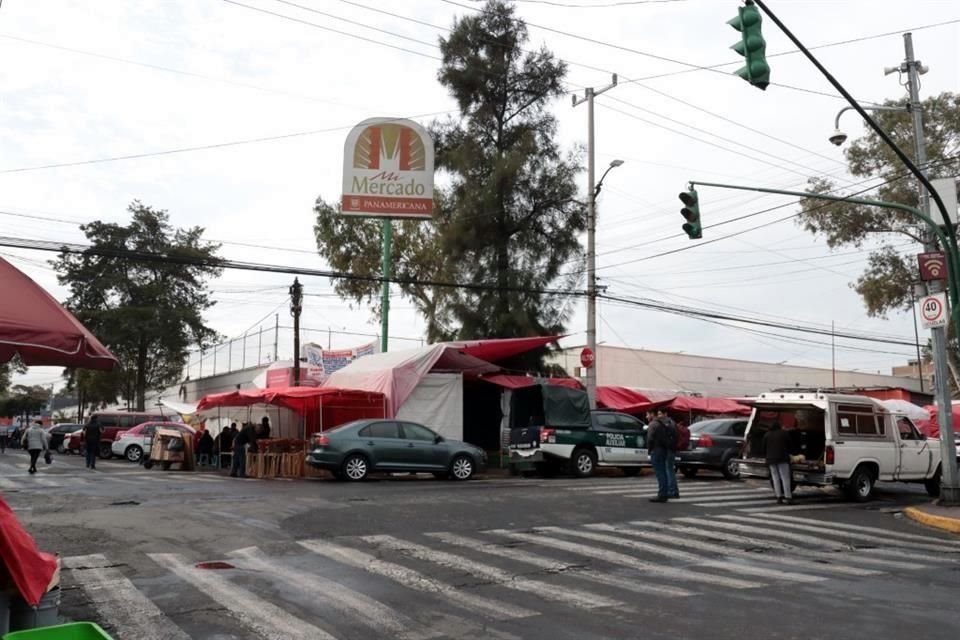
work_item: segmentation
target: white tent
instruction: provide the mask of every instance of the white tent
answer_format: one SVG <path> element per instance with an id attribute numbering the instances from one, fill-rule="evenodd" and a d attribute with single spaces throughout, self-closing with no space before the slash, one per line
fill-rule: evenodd
<path id="1" fill-rule="evenodd" d="M 887 400 L 881 400 L 880 403 L 892 413 L 905 415 L 912 420 L 930 420 L 930 415 L 928 411 L 917 405 L 907 401 L 899 399 L 891 399 Z"/>

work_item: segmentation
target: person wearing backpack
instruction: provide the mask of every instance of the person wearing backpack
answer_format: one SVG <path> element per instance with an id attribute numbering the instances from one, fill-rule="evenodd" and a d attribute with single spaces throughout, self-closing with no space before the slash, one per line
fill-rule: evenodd
<path id="1" fill-rule="evenodd" d="M 671 496 L 671 492 L 676 490 L 676 483 L 675 472 L 672 461 L 676 444 L 676 427 L 672 420 L 662 411 L 658 411 L 655 417 L 652 412 L 648 413 L 647 447 L 658 485 L 658 492 L 656 497 L 650 499 L 651 502 L 666 503 Z"/>
<path id="2" fill-rule="evenodd" d="M 667 480 L 667 498 L 680 498 L 676 474 L 676 453 L 681 436 L 679 427 L 667 413 L 662 409 L 658 411 L 658 418 L 666 427 L 663 432 L 664 442 L 666 450 L 665 469 Z"/>

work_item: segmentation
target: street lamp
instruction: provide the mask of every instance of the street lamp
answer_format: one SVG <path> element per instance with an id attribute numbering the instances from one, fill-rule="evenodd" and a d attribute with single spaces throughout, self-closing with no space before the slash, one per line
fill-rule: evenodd
<path id="1" fill-rule="evenodd" d="M 848 137 L 847 134 L 840 130 L 839 125 L 839 120 L 843 113 L 854 108 L 850 106 L 846 106 L 837 113 L 835 120 L 835 132 L 829 137 L 829 141 L 836 146 L 842 146 Z M 909 105 L 895 107 L 878 105 L 876 106 L 863 106 L 862 108 L 869 111 L 894 111 L 911 112 L 911 106 Z"/>
<path id="2" fill-rule="evenodd" d="M 610 164 L 592 190 L 588 204 L 588 208 L 587 297 L 588 308 L 587 313 L 587 347 L 593 356 L 593 363 L 587 368 L 586 377 L 586 389 L 591 410 L 596 408 L 597 367 L 596 316 L 596 260 L 595 241 L 596 219 L 596 199 L 601 190 L 604 179 L 611 170 L 622 165 L 624 160 L 614 159 Z"/>

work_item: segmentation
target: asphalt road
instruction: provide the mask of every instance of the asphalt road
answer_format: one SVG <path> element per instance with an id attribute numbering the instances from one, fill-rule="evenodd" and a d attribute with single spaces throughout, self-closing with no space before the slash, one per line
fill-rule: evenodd
<path id="1" fill-rule="evenodd" d="M 43 547 L 64 557 L 62 614 L 72 619 L 97 621 L 118 640 L 265 638 L 272 639 L 471 638 L 577 640 L 597 638 L 798 638 L 956 638 L 956 603 L 960 594 L 960 540 L 918 526 L 898 516 L 902 506 L 926 501 L 922 488 L 885 484 L 877 500 L 866 505 L 845 504 L 835 492 L 803 489 L 794 507 L 778 507 L 764 485 L 705 477 L 681 482 L 681 500 L 662 505 L 646 500 L 656 491 L 652 478 L 597 477 L 589 480 L 494 477 L 459 483 L 406 475 L 354 484 L 327 481 L 238 480 L 209 473 L 147 471 L 123 461 L 99 462 L 97 471 L 86 471 L 80 458 L 62 455 L 31 478 L 23 452 L 9 452 L 0 456 L 0 491 Z"/>

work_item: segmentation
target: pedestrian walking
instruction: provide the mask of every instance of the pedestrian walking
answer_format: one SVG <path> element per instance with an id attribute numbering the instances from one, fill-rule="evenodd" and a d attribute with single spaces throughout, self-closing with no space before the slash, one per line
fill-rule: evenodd
<path id="1" fill-rule="evenodd" d="M 676 444 L 676 428 L 674 422 L 661 411 L 656 415 L 648 411 L 647 447 L 658 484 L 658 492 L 656 497 L 650 499 L 651 502 L 666 503 L 669 498 L 678 496 L 673 458 Z"/>
<path id="2" fill-rule="evenodd" d="M 246 456 L 247 452 L 255 453 L 257 450 L 257 435 L 255 426 L 251 423 L 246 423 L 243 428 L 236 436 L 234 440 L 233 457 L 230 476 L 246 478 Z"/>
<path id="3" fill-rule="evenodd" d="M 85 447 L 86 467 L 94 471 L 96 467 L 96 461 L 99 451 L 103 429 L 95 416 L 83 429 L 83 435 L 85 442 Z"/>
<path id="4" fill-rule="evenodd" d="M 0 453 L 4 454 L 7 447 L 7 444 L 10 433 L 10 427 L 4 426 L 0 426 Z"/>
<path id="5" fill-rule="evenodd" d="M 41 422 L 37 421 L 29 428 L 24 433 L 22 440 L 22 446 L 29 452 L 30 458 L 30 466 L 28 472 L 31 474 L 37 473 L 36 464 L 41 453 L 49 450 L 49 435 L 43 430 Z"/>
<path id="6" fill-rule="evenodd" d="M 782 428 L 779 423 L 774 423 L 764 436 L 762 441 L 766 459 L 774 491 L 778 504 L 793 504 L 791 482 L 790 449 L 790 434 Z"/>

